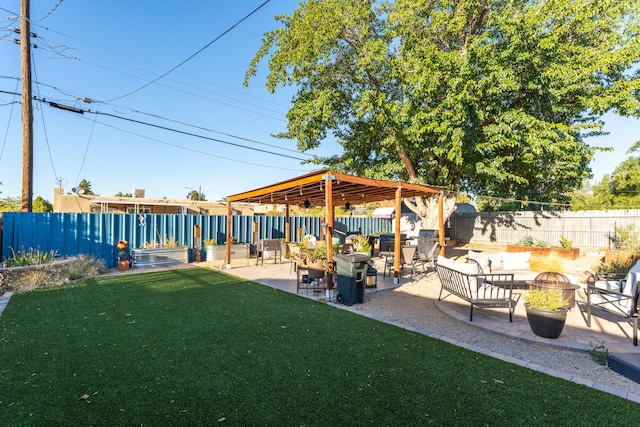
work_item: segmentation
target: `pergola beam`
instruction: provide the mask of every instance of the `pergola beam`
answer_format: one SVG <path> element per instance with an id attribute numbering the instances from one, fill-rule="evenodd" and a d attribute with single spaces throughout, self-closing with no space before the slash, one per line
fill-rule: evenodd
<path id="1" fill-rule="evenodd" d="M 328 262 L 333 263 L 332 239 L 334 230 L 334 208 L 348 202 L 352 205 L 389 200 L 394 200 L 396 208 L 395 240 L 394 251 L 394 280 L 399 280 L 400 274 L 400 228 L 401 202 L 402 198 L 420 197 L 428 195 L 439 194 L 439 233 L 441 246 L 444 247 L 443 191 L 442 187 L 424 185 L 420 184 L 360 177 L 327 170 L 319 170 L 291 179 L 256 189 L 228 196 L 227 241 L 227 267 L 230 267 L 231 237 L 231 202 L 241 202 L 278 204 L 287 206 L 286 215 L 288 220 L 290 205 L 303 205 L 307 202 L 314 206 L 324 206 L 327 211 L 327 226 L 326 235 Z M 289 240 L 289 231 L 287 231 L 287 240 Z"/>

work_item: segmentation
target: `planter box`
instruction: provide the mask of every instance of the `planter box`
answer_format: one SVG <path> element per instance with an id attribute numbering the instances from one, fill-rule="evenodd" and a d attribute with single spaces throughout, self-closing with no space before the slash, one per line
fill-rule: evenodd
<path id="1" fill-rule="evenodd" d="M 188 263 L 188 247 L 181 247 L 179 248 L 165 248 L 143 249 L 135 249 L 131 251 L 131 255 L 133 262 L 133 267 L 143 267 L 184 263 Z"/>
<path id="2" fill-rule="evenodd" d="M 213 261 L 217 260 L 221 261 L 225 261 L 226 255 L 226 245 L 222 245 L 210 246 L 205 246 L 206 254 L 205 261 Z M 231 247 L 231 259 L 248 259 L 250 256 L 249 244 L 232 244 Z"/>
<path id="3" fill-rule="evenodd" d="M 563 258 L 574 260 L 579 257 L 579 248 L 566 249 L 562 248 L 549 248 L 526 246 L 511 245 L 507 245 L 507 252 L 530 252 L 534 255 L 541 256 L 546 256 L 551 254 L 555 254 Z"/>

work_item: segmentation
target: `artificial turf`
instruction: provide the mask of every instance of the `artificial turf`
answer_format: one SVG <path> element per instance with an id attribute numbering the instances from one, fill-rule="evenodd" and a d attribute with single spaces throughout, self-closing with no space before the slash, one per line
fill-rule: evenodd
<path id="1" fill-rule="evenodd" d="M 310 300 L 207 269 L 189 269 L 87 279 L 64 287 L 14 295 L 0 319 L 0 425 L 128 426 L 169 425 L 276 425 L 281 426 L 390 425 L 514 426 L 525 425 L 632 425 L 637 421 L 639 406 L 631 401 L 466 350 L 452 345 Z"/>

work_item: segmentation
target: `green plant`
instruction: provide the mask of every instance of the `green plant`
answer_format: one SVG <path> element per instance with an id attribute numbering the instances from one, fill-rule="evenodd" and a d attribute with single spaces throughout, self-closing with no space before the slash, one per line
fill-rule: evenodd
<path id="1" fill-rule="evenodd" d="M 572 247 L 572 243 L 574 243 L 563 236 L 560 236 L 560 238 L 561 246 L 565 249 L 571 249 Z"/>
<path id="2" fill-rule="evenodd" d="M 372 247 L 367 237 L 361 234 L 357 235 L 357 236 L 355 240 L 353 240 L 354 246 L 356 252 L 362 252 L 371 253 Z"/>
<path id="3" fill-rule="evenodd" d="M 146 249 L 169 248 L 178 248 L 186 246 L 181 244 L 178 241 L 173 238 L 169 238 L 162 244 L 160 244 L 156 241 L 149 242 L 145 242 L 144 247 Z"/>
<path id="4" fill-rule="evenodd" d="M 26 251 L 23 249 L 16 252 L 11 248 L 12 255 L 6 259 L 5 264 L 8 267 L 24 266 L 45 264 L 51 262 L 55 259 L 56 253 L 54 250 L 46 252 L 41 251 L 38 249 L 30 248 Z"/>
<path id="5" fill-rule="evenodd" d="M 605 273 L 626 274 L 637 261 L 639 257 L 634 252 L 628 251 L 613 251 L 609 253 L 601 263 L 594 267 L 594 271 L 598 273 Z"/>
<path id="6" fill-rule="evenodd" d="M 614 231 L 614 236 L 611 238 L 614 248 L 618 249 L 631 251 L 636 253 L 640 251 L 640 234 L 632 224 L 622 226 L 615 226 Z"/>
<path id="7" fill-rule="evenodd" d="M 556 310 L 568 306 L 568 301 L 562 298 L 561 290 L 555 289 L 549 289 L 545 290 L 537 289 L 531 289 L 524 298 L 529 307 L 542 310 Z"/>
<path id="8" fill-rule="evenodd" d="M 608 360 L 609 352 L 608 348 L 604 344 L 604 340 L 599 340 L 598 344 L 590 343 L 591 348 L 585 351 L 590 354 L 593 361 L 601 365 L 607 365 Z"/>
<path id="9" fill-rule="evenodd" d="M 208 246 L 215 246 L 218 244 L 216 240 L 214 239 L 205 239 L 202 241 L 203 245 Z"/>
<path id="10" fill-rule="evenodd" d="M 538 239 L 536 239 L 533 246 L 538 247 L 545 248 L 550 247 L 550 245 L 547 241 Z"/>
<path id="11" fill-rule="evenodd" d="M 327 251 L 326 244 L 322 242 L 313 247 L 307 246 L 302 242 L 297 245 L 300 250 L 300 258 L 305 259 L 312 262 L 319 260 L 326 260 L 327 256 Z"/>
<path id="12" fill-rule="evenodd" d="M 533 237 L 528 235 L 529 236 L 525 236 L 519 240 L 517 244 L 520 246 L 534 246 L 534 239 Z"/>

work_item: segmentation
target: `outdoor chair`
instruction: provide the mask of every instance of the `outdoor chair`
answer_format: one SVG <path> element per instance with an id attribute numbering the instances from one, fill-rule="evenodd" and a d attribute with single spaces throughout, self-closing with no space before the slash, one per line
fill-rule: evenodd
<path id="1" fill-rule="evenodd" d="M 605 275 L 595 274 L 590 277 L 588 281 L 586 290 L 587 298 L 587 326 L 591 328 L 591 316 L 592 308 L 600 309 L 608 312 L 631 320 L 633 331 L 633 345 L 638 346 L 637 336 L 638 324 L 638 295 L 640 276 L 640 262 L 639 260 L 633 268 L 625 275 L 613 275 L 609 274 Z"/>
<path id="2" fill-rule="evenodd" d="M 400 262 L 401 274 L 402 274 L 405 265 L 409 265 L 412 269 L 411 277 L 413 278 L 415 271 L 415 258 L 417 249 L 417 245 L 402 245 L 401 248 L 401 258 Z M 394 258 L 391 256 L 385 259 L 385 263 L 383 273 L 383 277 L 387 277 L 386 276 L 387 269 L 391 275 L 394 263 Z"/>
<path id="3" fill-rule="evenodd" d="M 435 268 L 437 260 L 439 253 L 440 245 L 438 242 L 434 242 L 431 247 L 428 246 L 418 245 L 417 256 L 416 262 L 422 266 L 422 270 L 423 274 L 426 273 L 426 268 L 427 264 L 431 267 L 432 271 L 436 272 Z"/>
<path id="4" fill-rule="evenodd" d="M 287 242 L 290 265 L 290 273 L 298 271 L 297 270 L 297 264 L 300 253 L 300 249 L 297 244 L 293 243 L 288 243 Z"/>

